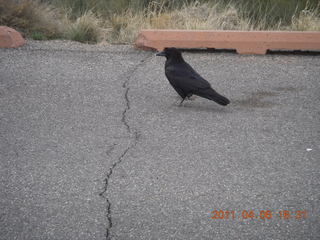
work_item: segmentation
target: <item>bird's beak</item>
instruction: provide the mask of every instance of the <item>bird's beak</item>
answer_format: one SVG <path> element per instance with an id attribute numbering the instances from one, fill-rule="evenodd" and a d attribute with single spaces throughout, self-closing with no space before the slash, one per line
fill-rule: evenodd
<path id="1" fill-rule="evenodd" d="M 166 54 L 163 50 L 162 52 L 159 52 L 155 55 L 158 56 L 166 56 Z"/>

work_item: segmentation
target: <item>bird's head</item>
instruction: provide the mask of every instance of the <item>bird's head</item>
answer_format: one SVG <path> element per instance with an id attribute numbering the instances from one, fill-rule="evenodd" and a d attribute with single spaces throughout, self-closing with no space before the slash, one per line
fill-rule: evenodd
<path id="1" fill-rule="evenodd" d="M 169 48 L 165 48 L 162 52 L 159 52 L 155 55 L 158 56 L 164 56 L 168 59 L 182 59 L 182 55 L 180 51 L 177 49 L 173 47 Z"/>

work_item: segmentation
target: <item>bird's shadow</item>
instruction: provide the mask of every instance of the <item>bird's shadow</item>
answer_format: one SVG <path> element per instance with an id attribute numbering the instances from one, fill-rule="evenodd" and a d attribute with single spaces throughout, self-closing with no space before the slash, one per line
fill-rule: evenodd
<path id="1" fill-rule="evenodd" d="M 279 101 L 273 101 L 275 100 L 271 97 L 276 97 L 284 93 L 297 92 L 302 89 L 299 89 L 294 87 L 288 86 L 284 87 L 277 87 L 267 91 L 265 90 L 260 90 L 249 93 L 245 98 L 237 99 L 233 99 L 232 102 L 234 106 L 240 109 L 242 108 L 245 109 L 252 108 L 250 109 L 259 108 L 271 108 L 280 105 Z"/>
<path id="2" fill-rule="evenodd" d="M 226 113 L 231 113 L 236 110 L 237 111 L 245 111 L 249 109 L 261 109 L 271 108 L 275 106 L 279 105 L 279 102 L 275 102 L 269 98 L 275 97 L 281 94 L 281 92 L 287 93 L 290 92 L 296 92 L 302 89 L 300 89 L 289 86 L 290 87 L 277 87 L 272 90 L 268 91 L 264 91 L 260 90 L 251 92 L 247 94 L 244 98 L 236 99 L 230 98 L 230 105 L 223 107 L 208 101 L 208 103 L 204 105 L 202 100 L 201 102 L 197 98 L 191 101 L 187 100 L 180 106 L 179 104 L 182 99 L 177 97 L 175 102 L 170 106 L 178 108 L 181 111 L 188 111 L 192 110 L 197 111 L 213 112 Z"/>
<path id="3" fill-rule="evenodd" d="M 235 99 L 232 101 L 234 106 L 238 107 L 249 108 L 270 108 L 276 105 L 278 105 L 272 101 L 266 100 L 264 99 L 267 97 L 273 97 L 279 95 L 279 93 L 278 92 L 268 91 L 255 91 L 257 92 L 252 92 L 247 96 L 245 98 L 239 99 Z"/>

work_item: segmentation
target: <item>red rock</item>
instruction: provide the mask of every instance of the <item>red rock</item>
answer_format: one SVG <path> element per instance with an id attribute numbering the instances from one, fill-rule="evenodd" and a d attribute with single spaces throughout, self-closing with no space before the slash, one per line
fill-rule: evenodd
<path id="1" fill-rule="evenodd" d="M 191 48 L 205 48 L 228 49 L 235 49 L 240 54 L 265 54 L 269 50 L 320 50 L 320 32 L 310 32 L 312 31 L 300 32 L 272 31 L 236 31 L 202 30 L 151 30 L 141 30 L 141 31 L 135 43 L 136 47 L 143 50 L 154 49 L 161 51 L 166 47 Z"/>
<path id="2" fill-rule="evenodd" d="M 26 41 L 25 40 L 20 33 L 13 29 L 9 27 L 5 26 L 0 26 L 0 48 L 13 48 L 18 47 L 24 45 Z"/>

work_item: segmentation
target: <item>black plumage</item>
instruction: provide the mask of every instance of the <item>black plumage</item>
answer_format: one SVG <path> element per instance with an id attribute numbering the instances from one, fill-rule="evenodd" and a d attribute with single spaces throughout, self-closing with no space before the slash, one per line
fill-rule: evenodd
<path id="1" fill-rule="evenodd" d="M 225 97 L 219 94 L 211 87 L 210 83 L 200 76 L 189 64 L 185 62 L 180 51 L 175 48 L 165 48 L 164 51 L 157 53 L 157 56 L 166 56 L 165 69 L 165 74 L 170 83 L 176 91 L 182 98 L 181 105 L 183 101 L 187 98 L 191 97 L 192 95 L 196 95 L 207 99 L 212 100 L 219 104 L 225 106 L 231 102 Z"/>

